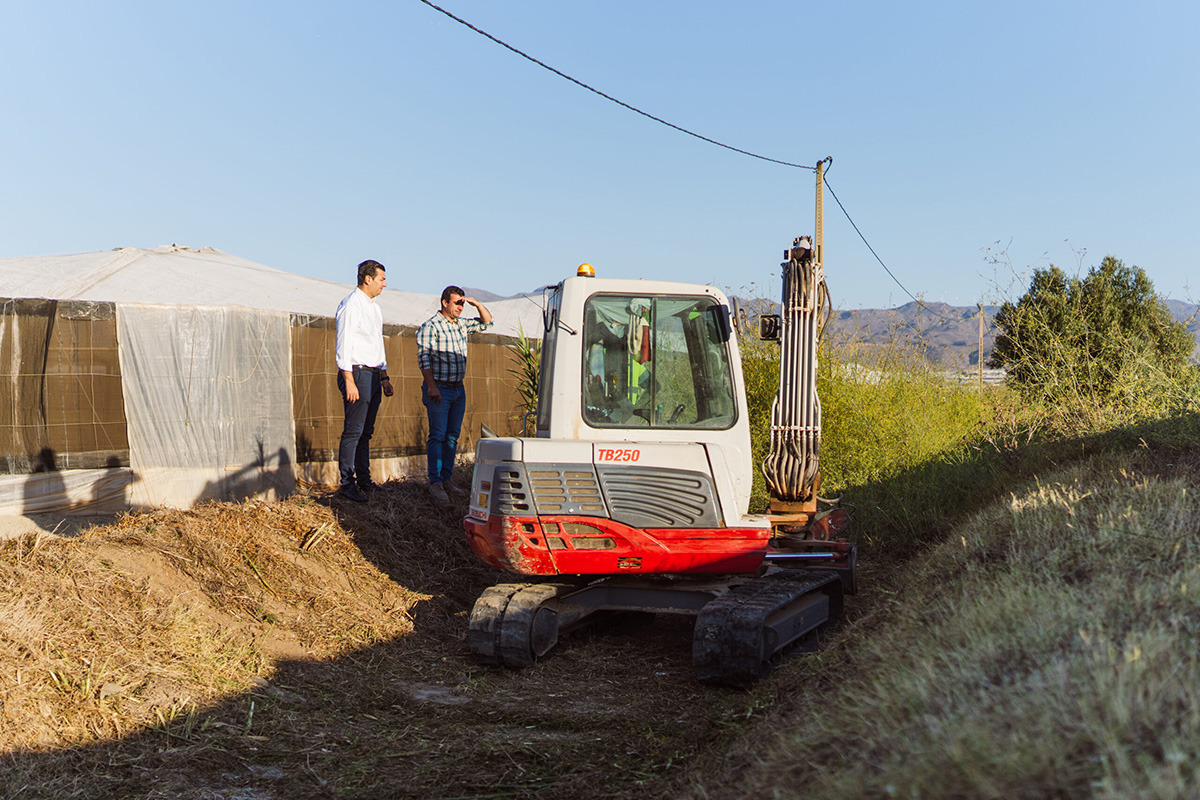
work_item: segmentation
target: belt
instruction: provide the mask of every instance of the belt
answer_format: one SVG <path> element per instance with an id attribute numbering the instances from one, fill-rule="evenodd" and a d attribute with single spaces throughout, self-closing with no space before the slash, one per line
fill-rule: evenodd
<path id="1" fill-rule="evenodd" d="M 463 381 L 434 381 L 439 386 L 444 386 L 453 388 L 462 387 L 463 385 Z"/>
<path id="2" fill-rule="evenodd" d="M 375 372 L 381 371 L 382 367 L 375 367 L 359 364 L 352 365 L 352 369 L 357 370 L 367 370 Z"/>

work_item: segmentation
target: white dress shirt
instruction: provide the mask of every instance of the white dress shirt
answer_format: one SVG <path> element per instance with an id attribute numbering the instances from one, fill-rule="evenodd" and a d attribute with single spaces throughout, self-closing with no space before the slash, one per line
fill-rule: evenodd
<path id="1" fill-rule="evenodd" d="M 379 306 L 358 287 L 339 303 L 336 313 L 336 340 L 335 357 L 337 368 L 341 371 L 351 372 L 353 365 L 387 368 L 382 329 L 382 312 Z"/>

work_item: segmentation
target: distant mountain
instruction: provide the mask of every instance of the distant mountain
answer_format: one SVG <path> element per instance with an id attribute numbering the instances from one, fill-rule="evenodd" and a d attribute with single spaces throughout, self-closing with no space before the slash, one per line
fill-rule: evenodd
<path id="1" fill-rule="evenodd" d="M 975 306 L 953 306 L 940 302 L 919 303 L 914 301 L 892 309 L 834 310 L 825 333 L 835 341 L 882 345 L 893 343 L 917 346 L 930 362 L 951 370 L 972 370 L 978 368 L 980 357 L 979 334 L 979 308 Z M 1166 304 L 1175 319 L 1184 322 L 1197 342 L 1197 350 L 1193 355 L 1194 360 L 1200 351 L 1200 305 L 1167 299 Z M 991 356 L 995 334 L 994 317 L 998 307 L 985 305 L 983 309 L 983 338 L 982 357 L 985 362 Z M 778 313 L 777 303 L 769 311 L 763 308 L 763 313 Z"/>
<path id="2" fill-rule="evenodd" d="M 505 299 L 505 297 L 486 290 L 468 287 L 462 287 L 467 297 L 472 297 L 484 303 Z"/>
<path id="3" fill-rule="evenodd" d="M 472 296 L 484 303 L 501 300 L 505 300 L 525 296 L 536 297 L 540 297 L 543 291 L 547 287 L 539 287 L 530 291 L 517 293 L 512 295 L 502 296 L 486 290 L 467 287 L 462 287 L 468 296 Z"/>
<path id="4" fill-rule="evenodd" d="M 834 340 L 876 343 L 896 342 L 916 346 L 930 362 L 951 370 L 964 370 L 978 367 L 980 360 L 980 324 L 978 307 L 957 307 L 941 302 L 919 303 L 914 301 L 893 309 L 868 309 L 845 311 L 835 311 L 826 331 Z M 995 335 L 994 316 L 997 310 L 995 306 L 983 306 L 983 361 L 990 357 Z"/>
<path id="5" fill-rule="evenodd" d="M 1189 330 L 1200 343 L 1200 305 L 1169 299 L 1165 303 L 1175 319 L 1185 322 Z"/>

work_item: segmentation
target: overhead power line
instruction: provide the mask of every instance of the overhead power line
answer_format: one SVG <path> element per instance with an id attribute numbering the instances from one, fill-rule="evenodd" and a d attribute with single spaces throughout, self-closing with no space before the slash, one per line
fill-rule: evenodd
<path id="1" fill-rule="evenodd" d="M 677 131 L 725 149 L 757 159 L 788 167 L 814 171 L 815 167 L 795 163 L 773 158 L 732 146 L 710 138 L 660 118 L 603 92 L 545 63 L 470 23 L 428 0 L 419 1 L 449 18 L 525 59 L 597 95 L 622 107 Z M 910 298 L 939 319 L 947 320 L 912 294 L 884 263 L 853 220 L 825 177 L 825 185 L 852 226 L 882 268 Z"/>
<path id="2" fill-rule="evenodd" d="M 715 140 L 667 121 L 609 95 L 533 57 L 526 53 L 447 11 L 429 0 L 419 0 L 424 4 L 531 62 L 599 96 L 638 114 L 678 131 L 714 145 L 757 159 L 789 167 L 815 171 L 815 167 L 797 164 L 769 157 L 738 148 Z"/>
<path id="3" fill-rule="evenodd" d="M 950 321 L 932 309 L 908 290 L 904 285 L 891 271 L 879 256 L 855 223 L 834 191 L 825 177 L 824 184 L 855 231 L 879 264 L 898 286 L 914 301 L 932 315 L 944 321 Z"/>

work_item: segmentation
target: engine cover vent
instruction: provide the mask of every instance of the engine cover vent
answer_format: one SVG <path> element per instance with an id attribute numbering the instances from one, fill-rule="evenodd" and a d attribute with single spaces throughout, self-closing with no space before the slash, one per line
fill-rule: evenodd
<path id="1" fill-rule="evenodd" d="M 711 477 L 703 473 L 685 470 L 648 467 L 605 465 L 597 468 L 603 494 L 609 508 L 611 518 L 632 527 L 645 528 L 714 528 L 720 525 Z"/>
<path id="2" fill-rule="evenodd" d="M 507 462 L 498 466 L 493 470 L 491 512 L 508 516 L 531 516 L 533 507 L 524 465 L 516 462 Z"/>
<path id="3" fill-rule="evenodd" d="M 598 479 L 590 464 L 545 464 L 532 463 L 524 465 L 538 515 L 560 515 L 607 516 L 607 511 L 601 493 Z"/>

